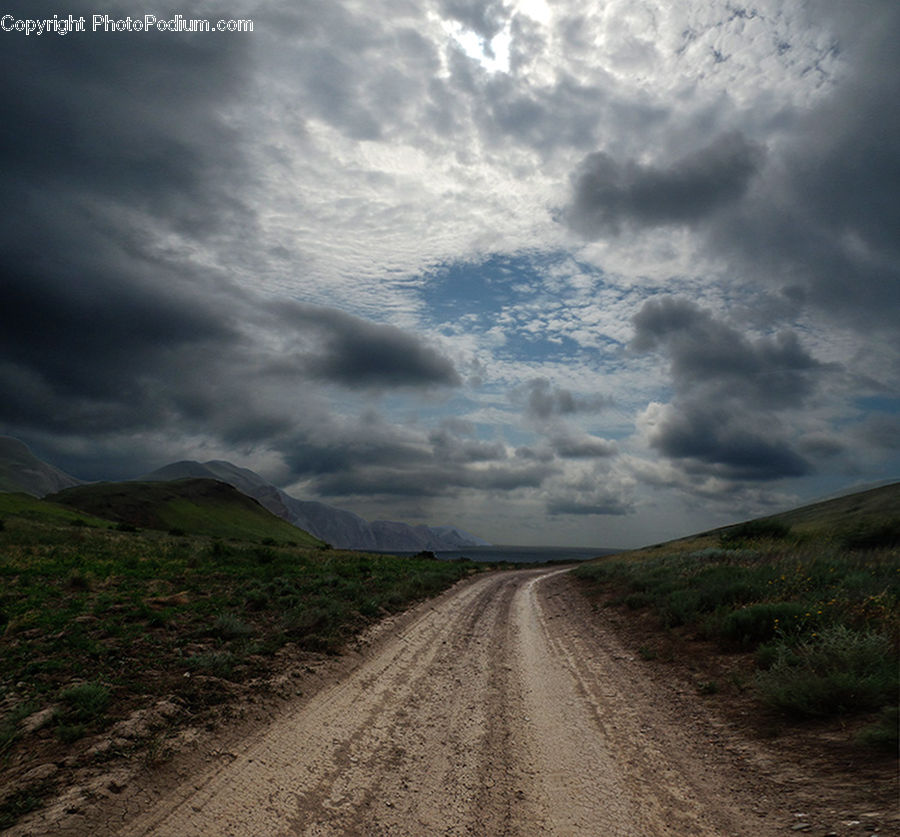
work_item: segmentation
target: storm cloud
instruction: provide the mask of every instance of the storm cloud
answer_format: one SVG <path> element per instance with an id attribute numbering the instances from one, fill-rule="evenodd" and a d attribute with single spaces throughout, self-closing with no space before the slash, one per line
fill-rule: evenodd
<path id="1" fill-rule="evenodd" d="M 651 404 L 642 416 L 649 444 L 667 458 L 678 461 L 687 472 L 712 474 L 730 480 L 766 480 L 807 475 L 814 467 L 801 453 L 797 439 L 789 437 L 781 417 L 806 407 L 828 375 L 839 371 L 837 366 L 820 363 L 802 347 L 796 334 L 786 331 L 752 340 L 689 300 L 667 297 L 648 300 L 633 318 L 635 333 L 630 345 L 633 352 L 658 352 L 667 360 L 675 397 L 669 405 Z"/>
<path id="2" fill-rule="evenodd" d="M 38 37 L 2 31 L 0 247 L 0 429 L 80 478 L 131 477 L 179 458 L 226 459 L 258 471 L 304 499 L 320 498 L 370 517 L 454 523 L 493 540 L 623 545 L 717 525 L 855 481 L 889 479 L 897 470 L 900 278 L 897 200 L 900 7 L 895 3 L 786 0 L 739 14 L 727 0 L 559 2 L 424 0 L 277 2 L 227 11 L 256 24 L 246 33 L 88 32 Z M 52 4 L 13 2 L 14 17 L 92 16 L 85 2 Z M 115 0 L 101 11 L 122 19 L 135 11 Z M 169 2 L 152 11 L 162 17 L 180 12 Z"/>
<path id="3" fill-rule="evenodd" d="M 729 133 L 716 138 L 711 144 L 665 166 L 645 165 L 633 160 L 619 161 L 604 152 L 594 152 L 584 159 L 572 178 L 572 200 L 563 214 L 569 226 L 584 237 L 590 239 L 618 232 L 623 225 L 648 227 L 672 224 L 693 224 L 741 198 L 761 164 L 764 155 L 761 149 L 738 133 Z"/>

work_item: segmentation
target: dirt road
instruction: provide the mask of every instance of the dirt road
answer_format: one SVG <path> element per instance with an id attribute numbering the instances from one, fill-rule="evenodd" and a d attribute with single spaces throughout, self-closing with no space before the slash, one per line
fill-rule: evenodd
<path id="1" fill-rule="evenodd" d="M 569 587 L 573 583 L 557 570 L 506 572 L 479 577 L 418 608 L 392 635 L 382 638 L 349 674 L 307 698 L 174 792 L 169 792 L 114 833 L 136 837 L 339 835 L 660 835 L 784 834 L 784 811 L 772 818 L 751 769 L 709 747 L 707 723 L 667 689 L 645 677 L 643 662 L 628 655 Z"/>

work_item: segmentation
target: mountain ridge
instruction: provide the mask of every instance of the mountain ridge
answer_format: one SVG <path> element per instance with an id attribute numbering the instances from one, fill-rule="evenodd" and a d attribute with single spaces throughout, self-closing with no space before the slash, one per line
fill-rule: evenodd
<path id="1" fill-rule="evenodd" d="M 377 520 L 370 522 L 355 513 L 333 507 L 318 501 L 299 500 L 273 485 L 254 472 L 223 460 L 211 460 L 203 463 L 193 460 L 182 460 L 162 467 L 138 478 L 142 480 L 168 480 L 189 477 L 207 477 L 225 481 L 254 499 L 271 512 L 337 548 L 409 552 L 428 551 L 444 551 L 476 546 L 487 546 L 488 542 L 458 527 L 450 525 L 437 526 L 413 525 L 401 522 Z"/>
<path id="2" fill-rule="evenodd" d="M 317 501 L 296 499 L 253 471 L 223 460 L 210 460 L 204 463 L 193 460 L 179 460 L 127 481 L 166 481 L 190 478 L 213 479 L 224 482 L 256 501 L 269 512 L 336 548 L 407 552 L 454 550 L 477 546 L 489 546 L 488 542 L 454 525 L 427 526 L 380 520 L 370 522 L 355 513 Z M 0 492 L 21 492 L 39 498 L 87 483 L 34 456 L 24 443 L 13 437 L 0 435 Z"/>
<path id="3" fill-rule="evenodd" d="M 19 440 L 8 436 L 0 436 L 0 491 L 9 492 L 20 492 L 39 497 L 81 484 L 82 481 L 37 458 L 25 444 Z"/>

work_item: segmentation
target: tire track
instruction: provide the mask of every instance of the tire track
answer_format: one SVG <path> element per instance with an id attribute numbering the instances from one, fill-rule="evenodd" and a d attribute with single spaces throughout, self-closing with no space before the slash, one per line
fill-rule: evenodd
<path id="1" fill-rule="evenodd" d="M 666 698 L 596 619 L 578 609 L 562 571 L 528 570 L 480 576 L 436 600 L 338 682 L 307 699 L 246 742 L 229 764 L 213 766 L 174 796 L 167 796 L 115 833 L 122 837 L 331 837 L 335 835 L 487 835 L 491 837 L 545 835 L 692 835 L 714 837 L 740 833 L 749 819 L 747 800 L 728 791 L 726 764 L 704 765 L 705 754 L 666 706 Z M 754 834 L 767 835 L 762 823 L 755 822 Z"/>

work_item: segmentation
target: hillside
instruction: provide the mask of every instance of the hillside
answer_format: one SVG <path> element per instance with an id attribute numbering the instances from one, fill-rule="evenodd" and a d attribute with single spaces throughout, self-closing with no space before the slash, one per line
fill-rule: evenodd
<path id="1" fill-rule="evenodd" d="M 223 483 L 196 480 L 179 483 L 91 485 L 61 493 L 68 506 L 18 493 L 0 494 L 0 832 L 65 788 L 96 780 L 93 802 L 120 791 L 123 774 L 165 763 L 190 728 L 208 729 L 220 722 L 230 727 L 246 708 L 274 695 L 297 696 L 299 680 L 371 622 L 449 586 L 477 569 L 471 564 L 328 550 L 302 544 L 307 536 Z M 109 834 L 108 826 L 81 832 Z M 60 833 L 49 826 L 32 833 Z M 221 539 L 192 535 L 205 531 Z"/>
<path id="2" fill-rule="evenodd" d="M 49 496 L 47 500 L 119 523 L 137 527 L 220 537 L 259 540 L 272 539 L 280 543 L 293 543 L 306 546 L 320 546 L 321 542 L 306 532 L 277 517 L 227 483 L 209 479 L 195 478 L 165 482 L 133 482 L 92 484 L 73 487 Z"/>
<path id="3" fill-rule="evenodd" d="M 452 526 L 413 526 L 404 522 L 381 521 L 368 522 L 359 515 L 316 501 L 306 501 L 295 498 L 265 480 L 254 472 L 225 461 L 215 460 L 207 462 L 183 461 L 172 463 L 144 476 L 143 480 L 168 480 L 196 477 L 214 478 L 228 483 L 254 499 L 274 514 L 301 528 L 337 548 L 408 552 L 454 550 L 468 547 L 489 545 L 483 539 Z"/>
<path id="4" fill-rule="evenodd" d="M 835 533 L 846 532 L 872 523 L 890 527 L 892 522 L 900 530 L 900 482 L 898 482 L 804 506 L 793 510 L 761 519 L 778 521 L 800 532 L 830 531 Z"/>
<path id="5" fill-rule="evenodd" d="M 877 751 L 897 755 L 898 651 L 900 636 L 900 482 L 684 538 L 587 562 L 572 572 L 603 619 L 615 621 L 637 656 L 690 684 L 751 737 L 778 735 L 792 752 L 803 752 L 808 758 L 867 764 Z"/>
<path id="6" fill-rule="evenodd" d="M 99 528 L 107 528 L 111 525 L 110 520 L 88 514 L 80 510 L 38 498 L 22 492 L 0 492 L 0 520 L 12 517 L 28 521 L 35 524 L 51 525 L 87 526 Z"/>
<path id="7" fill-rule="evenodd" d="M 488 545 L 487 541 L 451 525 L 437 526 L 418 525 L 389 521 L 368 521 L 355 513 L 315 501 L 296 499 L 250 470 L 220 459 L 203 463 L 186 460 L 172 463 L 138 478 L 132 482 L 167 482 L 192 478 L 217 480 L 229 484 L 279 518 L 336 548 L 405 552 L 432 551 L 436 552 Z M 84 483 L 32 455 L 26 445 L 14 438 L 0 436 L 0 492 L 22 492 L 38 498 Z M 189 528 L 181 525 L 167 528 Z M 157 520 L 153 526 L 164 525 Z M 217 524 L 207 521 L 216 529 Z"/>
<path id="8" fill-rule="evenodd" d="M 18 440 L 10 437 L 0 436 L 0 492 L 21 492 L 38 497 L 72 486 L 78 485 L 81 481 L 44 462 L 33 455 L 27 446 Z"/>

